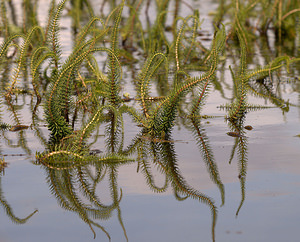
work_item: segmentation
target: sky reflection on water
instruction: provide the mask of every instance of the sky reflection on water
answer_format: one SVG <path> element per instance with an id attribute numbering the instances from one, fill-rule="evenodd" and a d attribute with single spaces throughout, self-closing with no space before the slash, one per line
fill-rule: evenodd
<path id="1" fill-rule="evenodd" d="M 211 181 L 201 159 L 196 152 L 197 148 L 189 136 L 187 144 L 176 143 L 176 151 L 178 155 L 180 169 L 188 183 L 213 198 L 216 202 L 219 211 L 216 228 L 216 241 L 269 241 L 280 242 L 286 240 L 293 242 L 298 240 L 298 226 L 300 215 L 298 207 L 299 198 L 300 176 L 299 152 L 300 138 L 292 136 L 297 125 L 297 120 L 281 123 L 256 125 L 252 123 L 255 128 L 249 135 L 249 150 L 246 186 L 246 200 L 237 218 L 235 214 L 241 198 L 236 159 L 229 166 L 228 161 L 234 138 L 225 135 L 218 140 L 212 131 L 212 140 L 216 140 L 216 144 L 211 142 L 222 181 L 225 186 L 225 205 L 221 207 L 220 193 L 216 187 Z M 176 201 L 170 190 L 162 194 L 153 193 L 147 185 L 142 174 L 136 172 L 136 164 L 122 166 L 119 172 L 118 183 L 123 192 L 123 198 L 120 204 L 123 220 L 129 240 L 134 242 L 145 241 L 211 241 L 211 215 L 208 207 L 194 200 Z M 20 157 L 12 157 L 6 156 L 6 161 L 10 163 L 2 179 L 2 191 L 17 216 L 25 217 L 36 209 L 40 210 L 23 225 L 15 225 L 3 212 L 0 218 L 0 233 L 1 241 L 68 241 L 94 241 L 93 236 L 87 225 L 80 220 L 78 216 L 59 207 L 55 198 L 52 197 L 45 181 L 43 170 Z M 101 225 L 105 226 L 110 234 L 113 241 L 125 241 L 123 232 L 114 212 L 113 218 L 108 221 L 100 221 Z M 185 140 L 188 132 L 183 129 L 174 133 L 174 139 Z M 106 240 L 105 236 L 100 230 L 96 230 L 97 235 L 96 240 Z M 103 194 L 103 186 L 97 193 Z M 10 148 L 4 149 L 8 154 Z"/>
<path id="2" fill-rule="evenodd" d="M 220 190 L 212 180 L 200 153 L 193 134 L 179 121 L 172 134 L 175 150 L 174 156 L 177 160 L 180 172 L 189 185 L 213 199 L 216 203 L 218 214 L 216 225 L 216 241 L 223 242 L 269 242 L 280 242 L 284 241 L 295 242 L 299 241 L 299 232 L 300 212 L 299 207 L 300 191 L 300 138 L 295 136 L 300 134 L 300 107 L 291 107 L 285 114 L 279 107 L 247 113 L 245 123 L 254 126 L 253 131 L 246 131 L 247 141 L 247 173 L 245 185 L 245 200 L 236 218 L 236 213 L 241 202 L 241 187 L 237 151 L 229 165 L 231 153 L 236 139 L 225 134 L 230 130 L 224 119 L 225 111 L 216 107 L 229 101 L 220 95 L 213 87 L 203 110 L 204 114 L 220 116 L 202 121 L 202 130 L 207 136 L 220 176 L 225 188 L 225 202 L 222 207 Z M 1 136 L 1 151 L 8 165 L 1 177 L 1 195 L 18 218 L 24 218 L 38 209 L 38 213 L 34 214 L 26 223 L 21 225 L 14 223 L 4 211 L 5 205 L 0 208 L 0 242 L 70 241 L 108 241 L 107 237 L 99 228 L 93 227 L 96 232 L 96 240 L 89 226 L 74 212 L 67 211 L 61 207 L 50 188 L 45 167 L 34 164 L 36 151 L 42 152 L 46 148 L 41 144 L 32 129 L 22 131 L 30 151 L 32 155 L 16 156 L 11 155 L 24 155 L 27 151 L 19 147 L 15 148 L 5 139 L 3 134 L 17 144 L 19 133 L 10 133 L 4 130 Z M 174 192 L 170 187 L 163 193 L 152 192 L 142 172 L 138 171 L 137 162 L 119 166 L 117 172 L 118 194 L 122 188 L 122 198 L 119 205 L 123 222 L 129 241 L 134 242 L 183 242 L 212 241 L 211 228 L 212 218 L 210 208 L 201 202 L 189 198 L 182 201 L 175 200 Z M 126 241 L 116 209 L 109 220 L 95 220 L 107 230 L 114 242 Z M 294 83 L 280 84 L 282 97 L 299 106 L 299 91 Z M 110 204 L 112 198 L 109 189 L 109 180 L 107 175 L 95 191 L 103 203 Z M 126 147 L 138 132 L 138 128 L 129 119 L 125 119 Z M 156 171 L 155 166 L 151 171 L 158 186 L 164 186 L 165 176 Z M 72 36 L 67 30 L 68 34 L 63 36 L 64 56 L 68 56 L 71 49 L 68 45 Z M 22 112 L 26 124 L 31 122 L 31 118 L 28 114 L 30 101 L 29 96 Z M 102 137 L 91 147 L 105 152 L 105 143 Z M 248 101 L 271 105 L 267 100 L 250 97 Z M 230 98 L 233 90 L 224 87 L 225 97 Z M 49 133 L 46 127 L 41 126 L 40 129 L 46 138 Z M 231 79 L 229 70 L 225 68 L 225 79 Z M 10 116 L 5 112 L 2 118 L 9 123 Z M 67 19 L 63 19 L 63 23 L 69 27 L 71 21 Z M 134 93 L 134 89 L 128 81 L 130 93 Z M 86 202 L 87 198 L 79 197 Z M 103 128 L 99 133 L 104 134 Z M 204 26 L 211 30 L 211 26 Z M 289 79 L 296 78 L 292 75 Z"/>

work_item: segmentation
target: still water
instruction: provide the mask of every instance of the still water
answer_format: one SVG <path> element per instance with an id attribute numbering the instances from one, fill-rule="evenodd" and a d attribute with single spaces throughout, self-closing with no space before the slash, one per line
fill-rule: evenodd
<path id="1" fill-rule="evenodd" d="M 218 215 L 216 229 L 216 241 L 298 241 L 298 227 L 300 215 L 298 204 L 300 197 L 299 191 L 300 183 L 299 172 L 300 138 L 295 136 L 295 130 L 299 131 L 299 118 L 297 109 L 293 110 L 284 117 L 275 109 L 268 112 L 268 119 L 260 117 L 259 112 L 251 114 L 247 117 L 247 121 L 253 125 L 254 129 L 249 133 L 247 177 L 245 187 L 245 201 L 237 217 L 236 213 L 241 201 L 241 187 L 238 175 L 238 166 L 236 158 L 229 162 L 235 138 L 230 137 L 225 134 L 226 128 L 222 121 L 213 121 L 207 125 L 207 132 L 225 190 L 225 204 L 221 207 L 220 192 L 211 181 L 203 161 L 199 154 L 198 149 L 191 135 L 185 128 L 175 132 L 174 138 L 187 142 L 175 144 L 179 168 L 187 183 L 214 199 L 218 208 Z M 29 157 L 6 156 L 5 160 L 9 163 L 5 173 L 1 178 L 1 190 L 2 214 L 0 218 L 1 230 L 1 241 L 94 241 L 92 232 L 89 228 L 80 218 L 76 212 L 67 211 L 57 204 L 57 199 L 53 196 L 46 179 L 47 175 L 41 167 L 32 164 Z M 143 175 L 137 172 L 137 163 L 129 164 L 118 168 L 118 187 L 122 189 L 123 197 L 120 203 L 120 213 L 129 241 L 211 241 L 211 216 L 210 209 L 205 205 L 189 198 L 183 201 L 176 200 L 170 189 L 161 194 L 153 192 L 147 184 Z M 113 211 L 109 219 L 97 221 L 110 233 L 112 241 L 126 241 L 118 216 L 118 211 Z M 108 182 L 106 177 L 98 186 L 96 192 L 104 204 L 111 204 Z M 36 210 L 39 211 L 23 224 L 16 224 L 5 212 L 4 200 L 10 206 L 12 213 L 19 218 L 24 218 Z M 2 143 L 2 154 L 24 153 L 21 149 L 11 148 Z M 28 145 L 35 144 L 34 136 L 29 129 L 26 133 Z M 106 237 L 100 229 L 95 228 L 97 235 L 95 240 L 106 241 Z M 154 174 L 158 184 L 162 186 L 164 182 L 160 174 Z M 100 144 L 94 147 L 102 148 Z M 12 142 L 17 139 L 12 137 Z"/>
<path id="2" fill-rule="evenodd" d="M 200 127 L 195 127 L 183 117 L 178 117 L 172 133 L 172 142 L 154 142 L 157 149 L 168 153 L 168 161 L 176 171 L 164 170 L 150 154 L 148 164 L 141 165 L 134 153 L 132 161 L 115 165 L 111 163 L 103 165 L 87 165 L 70 169 L 54 169 L 36 163 L 35 153 L 45 151 L 49 133 L 41 119 L 38 130 L 30 128 L 15 132 L 1 129 L 0 154 L 8 164 L 0 176 L 0 242 L 39 241 L 109 241 L 109 236 L 113 242 L 127 241 L 136 242 L 180 242 L 184 241 L 195 242 L 219 241 L 224 242 L 250 242 L 257 241 L 266 242 L 299 241 L 300 208 L 300 98 L 299 63 L 292 66 L 290 74 L 283 71 L 273 80 L 272 91 L 286 108 L 274 104 L 274 99 L 249 95 L 248 102 L 271 107 L 270 108 L 248 111 L 243 124 L 252 126 L 253 130 L 245 130 L 245 137 L 233 137 L 226 134 L 231 130 L 225 118 L 226 112 L 220 106 L 229 102 L 232 92 L 232 84 L 229 66 L 235 64 L 233 59 L 227 59 L 221 63 L 224 67 L 217 77 L 223 80 L 220 88 L 212 87 L 202 112 L 212 118 L 202 119 Z M 214 228 L 211 208 L 205 203 L 181 193 L 180 183 L 189 191 L 195 190 L 214 201 L 217 209 L 217 215 Z M 23 124 L 30 125 L 32 121 L 31 99 L 28 95 L 20 95 L 16 103 L 21 111 Z M 125 115 L 124 122 L 124 151 L 130 146 L 141 130 Z M 206 0 L 206 4 L 194 3 L 205 16 L 202 28 L 212 35 L 212 27 L 206 14 L 217 5 Z M 96 141 L 92 145 L 91 150 L 106 152 L 105 128 L 100 126 Z M 66 15 L 62 20 L 62 25 L 66 27 L 65 34 L 61 34 L 64 54 L 67 56 L 72 47 L 68 46 L 70 35 L 68 31 L 70 20 Z M 213 180 L 214 176 L 207 166 L 212 162 L 216 167 L 222 186 Z M 9 108 L 4 105 L 2 109 L 2 118 L 6 123 L 10 122 Z M 124 83 L 124 90 L 134 95 L 134 89 L 130 83 L 130 75 L 127 75 L 128 82 Z M 84 194 L 86 183 L 96 196 Z M 43 110 L 40 106 L 38 116 L 43 119 Z M 256 59 L 263 60 L 262 54 L 256 54 Z M 151 149 L 146 139 L 144 147 Z M 40 13 L 41 22 L 44 14 Z"/>

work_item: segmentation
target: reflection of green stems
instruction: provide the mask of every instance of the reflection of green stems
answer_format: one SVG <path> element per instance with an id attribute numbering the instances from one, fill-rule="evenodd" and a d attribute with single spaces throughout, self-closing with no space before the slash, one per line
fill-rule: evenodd
<path id="1" fill-rule="evenodd" d="M 240 204 L 237 210 L 236 215 L 237 217 L 240 210 L 244 203 L 246 194 L 245 193 L 246 176 L 247 172 L 247 160 L 248 162 L 247 153 L 248 149 L 247 148 L 247 137 L 243 135 L 245 131 L 242 129 L 245 127 L 243 127 L 245 116 L 244 116 L 240 118 L 240 119 L 229 122 L 228 124 L 234 132 L 240 134 L 238 135 L 240 136 L 235 138 L 235 143 L 232 150 L 229 162 L 230 165 L 234 155 L 234 154 L 237 148 L 238 157 L 238 161 L 239 173 L 238 178 L 240 179 L 241 195 L 241 199 Z"/>
<path id="2" fill-rule="evenodd" d="M 81 147 L 75 147 L 73 152 L 67 145 L 74 138 L 65 139 L 66 147 L 54 149 L 44 154 L 37 155 L 37 162 L 44 165 L 49 175 L 49 179 L 50 187 L 60 204 L 63 208 L 77 213 L 82 220 L 87 223 L 95 237 L 96 235 L 93 226 L 100 228 L 107 236 L 110 241 L 110 236 L 104 227 L 94 221 L 94 219 L 100 219 L 104 220 L 111 217 L 113 210 L 117 210 L 120 224 L 124 232 L 124 235 L 128 242 L 126 230 L 122 220 L 119 204 L 122 196 L 122 190 L 119 198 L 117 184 L 117 166 L 131 160 L 128 157 L 121 154 L 113 153 L 110 155 L 106 154 L 102 157 L 91 155 L 86 152 L 80 151 L 83 146 L 83 141 L 94 128 L 101 118 L 102 110 L 101 108 L 92 118 L 78 135 L 79 139 L 75 142 Z M 106 119 L 108 123 L 107 128 L 107 146 L 112 153 L 116 149 L 118 141 L 120 141 L 120 150 L 123 144 L 118 137 L 122 134 L 124 128 L 119 115 L 115 108 L 107 106 L 103 106 L 109 109 Z M 112 205 L 104 205 L 100 200 L 96 194 L 96 185 L 103 180 L 106 173 L 109 173 L 109 184 L 112 200 Z M 90 166 L 94 166 L 97 172 L 94 178 L 88 168 Z M 90 204 L 86 204 L 80 199 L 81 195 L 87 198 Z M 81 165 L 84 163 L 89 165 Z"/>
<path id="3" fill-rule="evenodd" d="M 38 212 L 38 210 L 37 209 L 26 217 L 22 219 L 15 216 L 13 210 L 6 200 L 5 199 L 2 191 L 1 178 L 1 174 L 0 177 L 0 202 L 4 208 L 5 211 L 9 218 L 14 222 L 18 224 L 25 224 L 29 218 L 33 216 L 34 214 Z"/>
<path id="4" fill-rule="evenodd" d="M 187 195 L 192 198 L 200 201 L 206 204 L 210 207 L 212 215 L 212 238 L 214 242 L 215 240 L 215 229 L 217 214 L 217 210 L 214 204 L 214 202 L 211 198 L 189 186 L 181 174 L 177 164 L 174 152 L 174 144 L 170 143 L 162 143 L 160 147 L 164 161 L 166 168 L 168 172 L 169 179 L 171 183 L 175 190 L 180 191 L 181 194 Z"/>
<path id="5" fill-rule="evenodd" d="M 17 145 L 13 145 L 11 140 L 10 139 L 6 137 L 5 133 L 3 133 L 3 136 L 7 143 L 10 147 L 21 147 L 26 153 L 30 155 L 31 154 L 31 150 L 30 149 L 27 145 L 27 141 L 25 137 L 25 133 L 24 130 L 22 130 L 18 132 L 18 140 Z M 19 108 L 18 106 L 16 109 L 16 105 L 13 105 L 10 99 L 7 99 L 8 110 L 12 112 L 12 116 L 14 119 L 14 121 L 17 125 L 21 125 L 21 123 L 18 112 L 15 110 Z M 24 99 L 24 104 L 21 106 L 25 106 L 25 101 Z M 24 98 L 25 100 L 25 97 Z"/>
<path id="6" fill-rule="evenodd" d="M 154 178 L 151 171 L 150 170 L 150 163 L 143 159 L 139 163 L 140 166 L 139 167 L 144 174 L 146 181 L 149 187 L 154 191 L 159 193 L 164 192 L 165 192 L 168 186 L 168 179 L 166 175 L 165 179 L 165 183 L 162 187 L 158 187 L 155 183 Z M 154 159 L 153 161 L 154 163 L 158 163 L 159 162 Z"/>
<path id="7" fill-rule="evenodd" d="M 121 212 L 119 204 L 121 197 L 119 200 L 117 185 L 117 175 L 118 173 L 116 168 L 118 167 L 116 166 L 110 166 L 109 172 L 110 182 L 111 195 L 113 199 L 113 201 L 116 206 L 116 207 L 118 214 L 118 219 L 121 226 L 123 230 L 124 235 L 127 241 L 128 241 L 128 239 L 125 227 L 122 219 Z M 121 194 L 122 196 L 122 193 Z"/>
<path id="8" fill-rule="evenodd" d="M 218 186 L 219 190 L 220 190 L 222 203 L 221 206 L 224 205 L 225 199 L 225 195 L 224 186 L 220 178 L 218 168 L 216 163 L 215 162 L 212 150 L 210 147 L 208 138 L 203 129 L 202 130 L 200 124 L 199 120 L 191 119 L 193 125 L 193 129 L 197 143 L 202 154 L 203 159 L 206 165 L 210 175 L 211 180 Z"/>
<path id="9" fill-rule="evenodd" d="M 238 214 L 245 200 L 245 185 L 246 181 L 247 165 L 247 138 L 243 137 L 240 137 L 236 139 L 240 140 L 239 141 L 238 145 L 239 153 L 238 151 L 239 157 L 239 163 L 238 161 L 239 167 L 239 174 L 241 190 L 241 201 L 236 213 L 236 216 L 238 216 Z"/>
<path id="10" fill-rule="evenodd" d="M 206 204 L 210 207 L 212 215 L 212 237 L 215 242 L 215 228 L 217 216 L 217 209 L 212 199 L 204 194 L 195 189 L 188 184 L 180 173 L 180 170 L 178 166 L 174 146 L 174 141 L 159 139 L 152 137 L 146 132 L 142 132 L 134 138 L 125 153 L 126 154 L 133 152 L 134 149 L 137 153 L 139 169 L 144 175 L 148 185 L 154 191 L 159 193 L 168 191 L 167 190 L 168 185 L 171 185 L 174 195 L 177 200 L 182 201 L 190 197 Z M 150 171 L 152 162 L 158 170 L 165 176 L 165 184 L 161 187 L 156 186 L 154 177 Z M 222 195 L 222 203 L 224 200 L 224 195 L 222 191 L 222 184 L 220 187 Z M 211 155 L 208 155 L 212 166 L 213 160 Z M 215 176 L 217 176 L 217 169 L 212 168 L 214 171 Z M 204 142 L 208 151 L 208 145 L 204 140 Z"/>
<path id="11" fill-rule="evenodd" d="M 93 186 L 88 183 L 87 177 L 83 171 L 82 168 L 78 168 L 77 175 L 74 169 L 69 171 L 65 170 L 55 170 L 47 168 L 48 174 L 48 182 L 50 183 L 50 187 L 52 191 L 58 200 L 59 204 L 65 209 L 78 213 L 79 217 L 89 226 L 95 238 L 96 234 L 92 226 L 92 225 L 97 227 L 101 229 L 107 236 L 110 239 L 108 232 L 100 225 L 94 221 L 90 217 L 97 219 L 107 219 L 111 216 L 112 212 L 116 207 L 119 200 L 114 201 L 112 205 L 107 206 L 102 204 L 91 189 Z M 78 193 L 79 192 L 77 188 L 78 186 L 85 196 L 91 201 L 91 205 L 86 204 L 82 202 Z"/>
<path id="12" fill-rule="evenodd" d="M 271 83 L 263 83 L 257 82 L 253 84 L 249 84 L 249 89 L 255 96 L 268 100 L 272 103 L 277 107 L 282 109 L 282 111 L 287 112 L 289 111 L 289 106 L 298 106 L 290 103 L 289 104 L 289 100 L 285 100 L 278 95 L 275 94 L 273 88 L 273 84 Z"/>
<path id="13" fill-rule="evenodd" d="M 235 139 L 235 142 L 233 147 L 231 153 L 229 161 L 229 163 L 230 165 L 234 157 L 234 153 L 235 154 L 238 143 L 239 140 L 237 139 Z"/>
<path id="14" fill-rule="evenodd" d="M 40 129 L 37 121 L 41 121 L 41 119 L 39 119 L 37 112 L 38 112 L 38 108 L 41 102 L 40 98 L 39 100 L 38 98 L 37 101 L 34 107 L 33 106 L 33 98 L 31 101 L 32 120 L 32 126 L 31 124 L 32 129 L 37 137 L 38 137 L 40 142 L 46 147 L 47 145 L 47 140 L 43 135 Z"/>
<path id="15" fill-rule="evenodd" d="M 166 176 L 166 183 L 162 190 L 154 187 L 156 191 L 161 192 L 165 191 L 167 184 L 171 185 L 174 192 L 175 197 L 179 200 L 184 200 L 188 197 L 190 197 L 206 204 L 210 207 L 212 215 L 212 237 L 214 242 L 216 220 L 217 214 L 217 210 L 212 199 L 204 194 L 198 191 L 192 187 L 188 185 L 184 178 L 180 173 L 180 170 L 177 163 L 173 142 L 166 142 L 169 140 L 162 141 L 158 141 L 154 138 L 152 141 L 151 139 L 141 140 L 143 146 L 137 151 L 140 153 L 139 157 L 143 157 L 145 160 L 153 157 L 153 162 L 157 165 L 158 169 Z M 147 180 L 151 182 L 151 188 L 153 188 L 154 179 L 147 177 L 150 173 L 146 171 L 145 175 Z M 143 163 L 147 165 L 147 162 Z M 185 197 L 181 197 L 182 194 Z"/>

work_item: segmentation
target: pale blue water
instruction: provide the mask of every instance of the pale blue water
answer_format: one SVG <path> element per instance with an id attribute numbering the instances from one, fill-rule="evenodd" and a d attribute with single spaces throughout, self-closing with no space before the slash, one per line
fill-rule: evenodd
<path id="1" fill-rule="evenodd" d="M 246 132 L 248 145 L 247 156 L 247 173 L 245 185 L 245 199 L 237 218 L 236 213 L 241 201 L 241 187 L 237 152 L 229 165 L 229 160 L 236 139 L 225 134 L 229 129 L 224 119 L 225 112 L 216 107 L 227 102 L 217 91 L 212 90 L 203 111 L 206 115 L 219 115 L 220 117 L 203 121 L 203 125 L 225 190 L 225 204 L 221 206 L 221 198 L 219 189 L 211 180 L 192 133 L 182 125 L 175 126 L 173 134 L 175 151 L 180 172 L 189 185 L 212 198 L 218 210 L 215 232 L 215 239 L 219 242 L 298 242 L 299 238 L 300 211 L 299 207 L 300 195 L 300 138 L 295 135 L 300 134 L 300 107 L 290 107 L 289 112 L 283 114 L 280 108 L 267 109 L 248 113 L 245 122 L 253 126 L 254 130 Z M 76 213 L 63 209 L 58 203 L 47 182 L 47 174 L 43 168 L 32 163 L 36 151 L 43 151 L 45 148 L 33 131 L 29 129 L 23 131 L 28 149 L 17 147 L 19 134 L 6 131 L 0 134 L 0 150 L 8 166 L 0 177 L 1 201 L 9 205 L 14 215 L 19 218 L 24 218 L 37 209 L 39 211 L 23 224 L 16 224 L 5 212 L 5 206 L 0 202 L 0 242 L 40 242 L 55 241 L 59 242 L 108 241 L 107 237 L 99 228 L 93 227 L 96 233 L 95 241 L 89 227 Z M 212 219 L 209 206 L 189 198 L 183 201 L 177 201 L 170 186 L 165 193 L 155 193 L 149 187 L 143 174 L 137 171 L 137 162 L 119 166 L 117 180 L 119 197 L 121 188 L 123 194 L 120 204 L 121 217 L 129 242 L 203 242 L 212 241 L 211 227 Z M 113 242 L 127 241 L 115 209 L 108 220 L 92 219 L 107 230 Z M 280 95 L 291 103 L 299 105 L 299 81 L 280 84 Z M 109 180 L 107 174 L 97 187 L 96 193 L 104 204 L 110 204 Z M 125 146 L 129 144 L 138 131 L 129 119 L 125 119 Z M 25 125 L 31 123 L 29 109 L 30 99 L 26 98 L 26 105 L 21 113 Z M 157 186 L 163 186 L 164 178 L 155 167 L 151 167 Z M 104 138 L 100 138 L 91 148 L 105 150 Z M 249 97 L 250 102 L 262 104 L 271 104 L 266 100 Z M 226 84 L 231 85 L 229 69 L 225 69 Z M 300 73 L 296 66 L 293 75 L 284 78 L 291 80 Z M 232 91 L 223 85 L 226 97 L 230 97 Z M 41 126 L 41 130 L 47 141 L 48 130 Z M 201 4 L 203 10 L 207 15 L 209 7 Z M 3 118 L 8 122 L 10 116 L 6 113 Z M 78 195 L 85 203 L 90 204 L 83 196 Z M 100 128 L 100 135 L 105 132 Z M 64 44 L 70 36 L 65 37 Z M 69 21 L 64 19 L 65 25 Z M 211 30 L 211 26 L 204 26 Z M 11 156 L 21 154 L 25 156 Z M 30 150 L 31 155 L 26 154 Z"/>

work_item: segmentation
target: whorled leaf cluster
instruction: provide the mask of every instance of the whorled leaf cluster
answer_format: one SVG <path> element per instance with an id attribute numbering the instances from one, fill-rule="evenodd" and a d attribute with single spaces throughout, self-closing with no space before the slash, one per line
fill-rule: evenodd
<path id="1" fill-rule="evenodd" d="M 218 82 L 220 67 L 226 58 L 226 48 L 233 35 L 240 48 L 238 64 L 231 68 L 233 92 L 230 102 L 221 106 L 227 112 L 226 119 L 231 132 L 236 135 L 230 163 L 237 149 L 242 198 L 237 214 L 243 204 L 245 197 L 245 183 L 247 167 L 247 139 L 244 135 L 244 122 L 247 112 L 270 107 L 248 103 L 248 95 L 271 99 L 272 103 L 288 112 L 289 103 L 276 95 L 265 82 L 274 72 L 300 60 L 289 56 L 279 56 L 266 64 L 252 69 L 248 68 L 251 37 L 248 33 L 246 15 L 257 5 L 245 6 L 236 0 L 233 14 L 234 19 L 230 32 L 219 22 L 209 48 L 205 48 L 199 40 L 201 23 L 198 11 L 184 18 L 179 16 L 180 1 L 176 1 L 175 12 L 171 27 L 166 25 L 170 1 L 157 1 L 157 15 L 153 25 L 148 21 L 145 29 L 141 20 L 141 13 L 143 5 L 147 8 L 149 1 L 136 1 L 131 4 L 123 0 L 120 5 L 110 2 L 114 7 L 108 15 L 102 18 L 95 16 L 89 1 L 71 1 L 74 33 L 75 37 L 71 53 L 66 58 L 62 51 L 60 22 L 68 1 L 64 0 L 57 5 L 54 0 L 49 4 L 49 16 L 45 28 L 39 25 L 30 6 L 25 13 L 34 17 L 23 29 L 14 28 L 15 22 L 9 23 L 6 3 L 1 0 L 1 36 L 4 40 L 0 48 L 0 66 L 10 66 L 1 73 L 3 86 L 1 108 L 4 101 L 12 115 L 13 125 L 3 122 L 0 111 L 0 121 L 3 138 L 11 144 L 4 131 L 11 127 L 22 128 L 23 119 L 15 100 L 25 92 L 31 96 L 32 123 L 30 127 L 45 145 L 45 151 L 36 153 L 35 164 L 42 165 L 48 174 L 47 180 L 52 192 L 62 207 L 76 213 L 91 229 L 95 235 L 93 227 L 98 227 L 110 238 L 108 232 L 94 219 L 106 219 L 111 216 L 113 210 L 117 210 L 120 223 L 127 238 L 119 207 L 120 197 L 117 182 L 117 166 L 135 161 L 151 189 L 156 192 L 165 192 L 169 186 L 178 200 L 183 200 L 189 197 L 196 199 L 208 205 L 212 215 L 212 236 L 214 241 L 217 207 L 213 199 L 192 187 L 187 183 L 178 166 L 172 133 L 172 129 L 181 117 L 192 132 L 211 178 L 220 191 L 222 203 L 225 204 L 225 191 L 207 135 L 201 124 L 201 120 L 208 117 L 202 111 L 212 88 L 225 95 Z M 135 97 L 128 94 L 122 94 L 125 77 L 124 69 L 137 61 L 140 70 L 133 78 Z M 109 176 L 112 205 L 104 205 L 96 193 L 96 187 L 105 176 Z M 106 151 L 99 154 L 90 149 L 96 143 L 100 126 L 104 126 Z M 126 138 L 124 129 L 128 116 L 140 131 L 129 143 Z M 151 171 L 153 165 L 165 176 L 165 184 L 158 186 Z M 273 19 L 262 21 L 261 32 L 272 20 L 282 37 L 283 24 Z M 19 144 L 28 154 L 32 153 L 24 140 L 24 132 L 19 131 Z M 287 9 L 285 14 L 278 13 L 278 18 L 283 21 L 299 11 Z M 38 126 L 43 120 L 49 131 L 49 137 L 43 137 Z M 78 18 L 78 13 L 83 14 L 83 6 L 87 7 L 88 17 L 84 25 Z M 271 17 L 275 17 L 272 8 L 263 0 L 261 5 L 268 10 Z M 79 196 L 84 196 L 89 202 L 83 202 Z M 11 76 L 5 72 L 11 67 Z M 99 61 L 99 56 L 104 57 L 106 61 Z M 129 12 L 129 16 L 124 14 L 124 8 Z M 155 91 L 155 87 L 165 87 L 160 89 Z M 39 115 L 40 110 L 43 114 L 43 119 Z M 96 169 L 94 175 L 90 168 Z M 9 207 L 3 202 L 8 211 Z"/>

